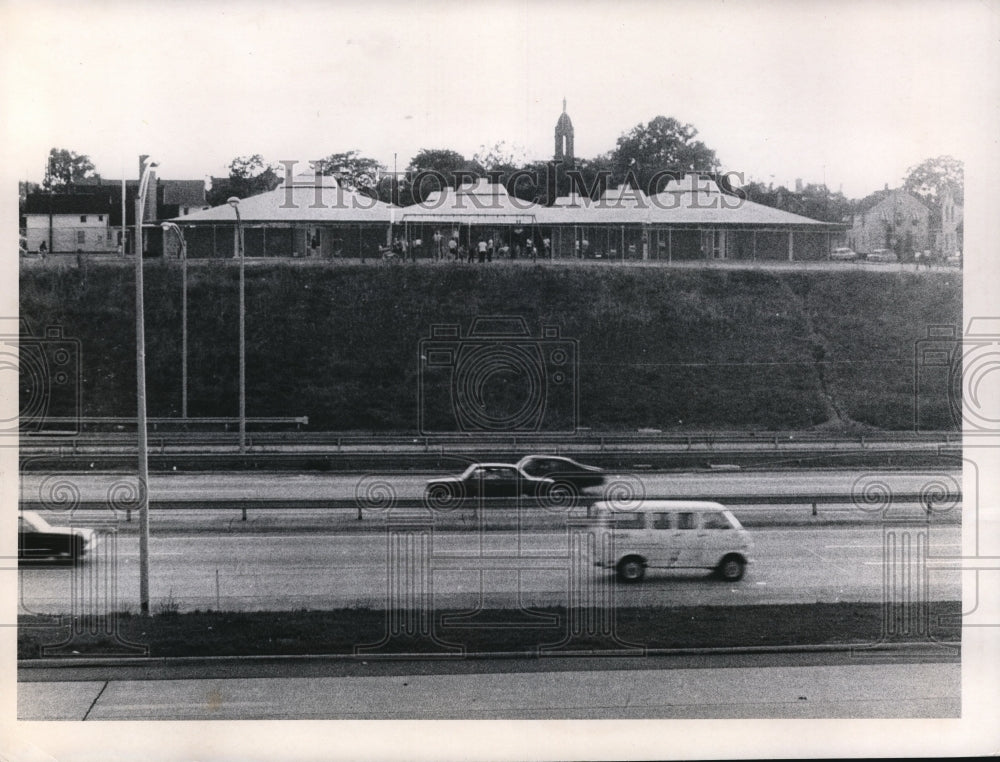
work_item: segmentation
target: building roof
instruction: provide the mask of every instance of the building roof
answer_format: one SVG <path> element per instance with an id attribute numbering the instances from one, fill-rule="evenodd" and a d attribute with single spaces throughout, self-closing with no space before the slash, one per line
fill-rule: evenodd
<path id="1" fill-rule="evenodd" d="M 570 197 L 561 197 L 554 206 L 543 208 L 537 217 L 540 224 L 621 225 L 641 223 L 654 225 L 784 227 L 793 226 L 819 229 L 840 228 L 845 226 L 823 222 L 748 201 L 736 195 L 724 193 L 714 181 L 692 175 L 688 175 L 678 180 L 671 181 L 661 193 L 649 196 L 638 190 L 626 187 L 607 190 L 597 201 L 578 196 L 575 205 L 570 203 Z"/>
<path id="2" fill-rule="evenodd" d="M 534 203 L 510 196 L 503 185 L 480 179 L 461 185 L 458 189 L 447 188 L 430 193 L 423 202 L 401 209 L 400 218 L 402 222 L 441 223 L 453 222 L 467 224 L 530 224 L 536 221 L 536 217 L 544 208 Z"/>
<path id="3" fill-rule="evenodd" d="M 115 207 L 116 202 L 120 204 L 120 188 L 117 193 L 108 192 L 66 193 L 36 193 L 28 194 L 25 201 L 25 214 L 109 214 Z"/>
<path id="4" fill-rule="evenodd" d="M 159 180 L 163 188 L 163 198 L 162 203 L 166 205 L 191 206 L 200 206 L 206 204 L 205 191 L 205 184 L 203 180 Z"/>
<path id="5" fill-rule="evenodd" d="M 340 188 L 334 177 L 303 173 L 271 191 L 242 199 L 238 206 L 243 223 L 281 222 L 286 223 L 388 223 L 398 210 L 378 200 Z M 227 203 L 205 210 L 196 211 L 173 220 L 179 224 L 218 223 L 233 224 L 236 220 L 233 208 Z"/>

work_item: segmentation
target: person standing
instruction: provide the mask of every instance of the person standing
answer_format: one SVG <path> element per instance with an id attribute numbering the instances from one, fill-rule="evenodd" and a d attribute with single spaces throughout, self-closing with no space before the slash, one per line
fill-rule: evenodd
<path id="1" fill-rule="evenodd" d="M 487 243 L 487 261 L 492 263 L 494 252 L 494 239 L 490 238 Z"/>
<path id="2" fill-rule="evenodd" d="M 439 229 L 433 234 L 434 254 L 434 258 L 439 261 L 443 258 L 443 237 Z"/>
<path id="3" fill-rule="evenodd" d="M 449 256 L 452 261 L 456 260 L 458 256 L 458 246 L 457 242 L 454 238 L 450 238 L 448 242 L 448 248 Z"/>
<path id="4" fill-rule="evenodd" d="M 547 237 L 543 239 L 543 254 L 546 259 L 551 259 L 551 243 L 550 238 Z"/>
<path id="5" fill-rule="evenodd" d="M 477 243 L 478 257 L 478 263 L 484 263 L 485 261 L 488 247 L 486 241 L 482 238 L 480 238 Z"/>

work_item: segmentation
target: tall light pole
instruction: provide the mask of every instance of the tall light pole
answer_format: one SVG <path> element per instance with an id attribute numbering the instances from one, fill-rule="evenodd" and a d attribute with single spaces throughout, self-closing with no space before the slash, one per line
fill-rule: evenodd
<path id="1" fill-rule="evenodd" d="M 137 371 L 137 426 L 138 448 L 138 492 L 140 525 L 139 548 L 140 599 L 140 613 L 144 616 L 149 616 L 149 551 L 148 445 L 147 436 L 145 373 L 144 307 L 143 296 L 143 224 L 146 195 L 152 169 L 158 165 L 155 161 L 148 161 L 140 180 L 135 206 L 135 222 L 136 234 L 135 251 L 136 273 L 136 349 Z"/>
<path id="2" fill-rule="evenodd" d="M 186 241 L 182 230 L 176 223 L 164 222 L 160 224 L 165 234 L 171 230 L 175 232 L 180 242 L 180 252 L 182 268 L 182 386 L 181 414 L 183 419 L 187 419 L 187 379 L 188 375 L 187 368 L 188 353 L 187 344 L 187 252 Z"/>
<path id="3" fill-rule="evenodd" d="M 244 455 L 246 451 L 245 378 L 246 366 L 245 343 L 245 253 L 243 229 L 239 207 L 240 199 L 236 196 L 228 198 L 227 203 L 235 209 L 237 224 L 237 234 L 234 240 L 236 255 L 239 259 L 239 453 Z"/>

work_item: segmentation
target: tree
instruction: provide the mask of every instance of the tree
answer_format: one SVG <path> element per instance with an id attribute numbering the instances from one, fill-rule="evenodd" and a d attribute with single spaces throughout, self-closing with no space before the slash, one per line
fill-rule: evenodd
<path id="1" fill-rule="evenodd" d="M 697 138 L 698 130 L 690 124 L 683 124 L 672 118 L 657 116 L 647 124 L 640 123 L 629 132 L 619 137 L 616 148 L 612 153 L 612 169 L 614 182 L 637 181 L 641 190 L 651 193 L 660 191 L 669 178 L 663 177 L 656 178 L 656 187 L 650 187 L 657 173 L 666 171 L 678 176 L 689 170 L 712 171 L 718 166 L 716 154 Z"/>
<path id="2" fill-rule="evenodd" d="M 449 149 L 422 149 L 410 160 L 407 170 L 407 179 L 411 184 L 410 189 L 415 202 L 424 201 L 431 192 L 442 190 L 442 186 L 455 188 L 460 178 L 477 177 L 483 176 L 483 169 L 457 152 Z"/>
<path id="3" fill-rule="evenodd" d="M 87 155 L 75 153 L 66 149 L 52 148 L 49 153 L 45 175 L 43 181 L 43 188 L 47 190 L 64 187 L 92 175 L 95 166 Z"/>
<path id="4" fill-rule="evenodd" d="M 361 155 L 356 149 L 345 152 L 333 153 L 315 163 L 316 171 L 322 175 L 335 176 L 342 188 L 374 197 L 377 193 L 382 173 L 387 169 L 375 159 Z"/>
<path id="5" fill-rule="evenodd" d="M 281 183 L 283 167 L 268 164 L 260 154 L 245 156 L 237 156 L 229 163 L 229 176 L 225 181 L 215 184 L 207 195 L 209 203 L 214 206 L 224 203 L 230 197 L 245 198 L 270 191 Z"/>
<path id="6" fill-rule="evenodd" d="M 950 189 L 957 204 L 964 204 L 964 162 L 949 155 L 943 155 L 935 158 L 929 158 L 917 165 L 908 169 L 904 184 L 904 188 L 932 206 L 937 206 L 941 193 Z"/>
<path id="7" fill-rule="evenodd" d="M 509 144 L 505 141 L 499 141 L 490 146 L 482 145 L 473 157 L 473 162 L 487 172 L 499 172 L 507 175 L 520 169 L 525 165 L 526 154 L 523 148 L 515 144 Z"/>

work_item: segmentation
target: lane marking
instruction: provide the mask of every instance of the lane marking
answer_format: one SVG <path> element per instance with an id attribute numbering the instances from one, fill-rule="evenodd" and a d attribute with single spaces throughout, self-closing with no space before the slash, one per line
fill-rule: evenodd
<path id="1" fill-rule="evenodd" d="M 810 548 L 803 548 L 810 553 L 823 562 L 829 564 L 833 566 L 841 571 L 846 574 L 850 574 L 849 570 L 837 564 L 832 561 L 821 556 Z"/>

